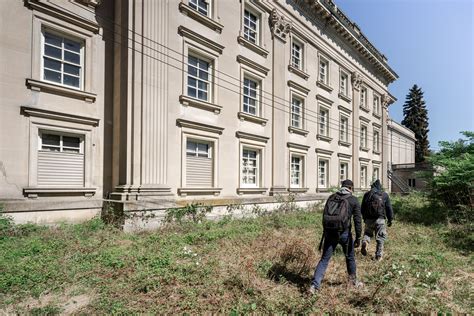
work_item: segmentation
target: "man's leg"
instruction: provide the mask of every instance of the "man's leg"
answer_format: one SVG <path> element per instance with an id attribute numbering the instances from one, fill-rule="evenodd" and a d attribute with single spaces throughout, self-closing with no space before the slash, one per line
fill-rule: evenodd
<path id="1" fill-rule="evenodd" d="M 376 222 L 376 252 L 375 256 L 376 260 L 380 260 L 382 258 L 383 254 L 384 242 L 387 237 L 386 227 L 384 219 L 378 219 Z"/>
<path id="2" fill-rule="evenodd" d="M 364 235 L 361 247 L 361 253 L 364 257 L 365 256 L 367 255 L 367 251 L 368 245 L 370 242 L 371 237 L 373 236 L 374 228 L 374 224 L 373 220 L 366 220 L 364 223 Z"/>
<path id="3" fill-rule="evenodd" d="M 349 233 L 345 233 L 341 235 L 340 241 L 339 241 L 343 249 L 345 255 L 347 271 L 349 276 L 356 276 L 356 265 L 354 249 L 354 245 L 353 241 L 352 234 Z"/>
<path id="4" fill-rule="evenodd" d="M 317 289 L 321 288 L 321 283 L 327 268 L 329 262 L 338 241 L 333 238 L 326 236 L 324 241 L 323 250 L 322 256 L 315 270 L 314 275 L 311 286 Z"/>

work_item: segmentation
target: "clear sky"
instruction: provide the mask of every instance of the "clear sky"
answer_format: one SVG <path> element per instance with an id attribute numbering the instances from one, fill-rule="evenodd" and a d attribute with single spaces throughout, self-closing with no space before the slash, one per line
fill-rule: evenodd
<path id="1" fill-rule="evenodd" d="M 359 25 L 365 35 L 388 59 L 389 64 L 401 78 L 390 85 L 389 90 L 399 100 L 390 106 L 390 116 L 400 123 L 403 118 L 402 107 L 409 89 L 416 83 L 422 88 L 429 113 L 429 137 L 431 148 L 437 149 L 439 140 L 457 140 L 460 136 L 459 132 L 465 130 L 474 131 L 474 47 L 474 0 L 335 0 L 336 5 L 353 21 Z"/>

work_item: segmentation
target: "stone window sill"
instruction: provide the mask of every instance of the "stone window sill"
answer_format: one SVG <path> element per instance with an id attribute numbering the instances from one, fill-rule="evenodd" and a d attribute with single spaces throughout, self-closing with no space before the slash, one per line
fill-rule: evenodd
<path id="1" fill-rule="evenodd" d="M 302 129 L 291 126 L 289 126 L 288 129 L 290 133 L 293 133 L 301 135 L 306 137 L 308 135 L 309 131 Z"/>
<path id="2" fill-rule="evenodd" d="M 265 126 L 269 120 L 262 117 L 256 116 L 248 113 L 242 112 L 238 112 L 238 116 L 240 120 L 244 121 L 245 120 L 259 124 L 260 124 L 263 126 Z"/>
<path id="3" fill-rule="evenodd" d="M 320 81 L 317 81 L 317 86 L 329 92 L 332 92 L 333 90 L 333 88 L 326 84 Z"/>
<path id="4" fill-rule="evenodd" d="M 29 188 L 24 188 L 23 191 L 24 195 L 29 198 L 36 198 L 42 195 L 63 195 L 67 196 L 76 195 L 81 195 L 87 197 L 92 197 L 96 192 L 96 188 L 86 188 L 82 187 L 78 188 L 70 187 L 31 187 Z"/>
<path id="5" fill-rule="evenodd" d="M 269 52 L 265 49 L 249 41 L 243 37 L 242 36 L 238 36 L 237 41 L 238 39 L 238 43 L 246 47 L 260 55 L 261 55 L 266 58 L 268 56 Z"/>
<path id="6" fill-rule="evenodd" d="M 351 143 L 344 141 L 340 140 L 338 144 L 341 146 L 350 147 L 351 145 Z"/>
<path id="7" fill-rule="evenodd" d="M 258 187 L 254 188 L 249 188 L 239 187 L 241 188 L 237 188 L 237 192 L 239 195 L 248 194 L 264 194 L 267 192 L 268 188 L 262 188 Z"/>
<path id="8" fill-rule="evenodd" d="M 339 98 L 349 103 L 350 103 L 352 99 L 351 98 L 347 96 L 342 93 L 339 93 L 338 96 Z"/>
<path id="9" fill-rule="evenodd" d="M 212 195 L 217 196 L 219 195 L 222 188 L 178 188 L 178 194 L 183 197 L 187 196 L 188 195 Z"/>
<path id="10" fill-rule="evenodd" d="M 190 106 L 203 109 L 209 111 L 219 114 L 222 108 L 222 107 L 216 104 L 189 97 L 187 96 L 181 95 L 179 98 L 180 103 L 184 106 Z"/>
<path id="11" fill-rule="evenodd" d="M 381 153 L 381 152 L 377 150 L 373 150 L 373 154 L 380 155 Z"/>
<path id="12" fill-rule="evenodd" d="M 318 140 L 326 141 L 327 142 L 331 142 L 332 140 L 332 138 L 328 136 L 324 135 L 322 135 L 318 134 L 317 137 Z"/>
<path id="13" fill-rule="evenodd" d="M 190 6 L 182 2 L 179 3 L 179 8 L 180 12 L 190 17 L 204 25 L 212 29 L 218 33 L 222 33 L 223 25 L 206 16 L 203 15 L 198 12 L 190 7 Z"/>
<path id="14" fill-rule="evenodd" d="M 376 113 L 371 114 L 376 118 L 379 119 L 381 119 L 381 115 Z"/>
<path id="15" fill-rule="evenodd" d="M 367 107 L 360 105 L 360 109 L 366 112 L 367 113 L 371 112 L 369 111 L 371 110 Z"/>
<path id="16" fill-rule="evenodd" d="M 26 79 L 26 83 L 27 87 L 34 91 L 43 91 L 65 96 L 74 98 L 81 99 L 89 103 L 95 102 L 96 98 L 96 94 L 59 85 L 52 83 L 47 82 L 33 79 Z"/>
<path id="17" fill-rule="evenodd" d="M 288 192 L 295 193 L 306 193 L 308 190 L 308 188 L 288 188 Z"/>
<path id="18" fill-rule="evenodd" d="M 329 188 L 317 188 L 316 191 L 318 193 L 326 193 L 330 192 Z"/>
<path id="19" fill-rule="evenodd" d="M 309 78 L 309 74 L 308 74 L 302 70 L 292 65 L 289 65 L 288 68 L 289 71 L 297 75 L 306 80 Z"/>
<path id="20" fill-rule="evenodd" d="M 367 152 L 371 151 L 370 150 L 369 148 L 363 147 L 358 148 L 362 151 Z"/>

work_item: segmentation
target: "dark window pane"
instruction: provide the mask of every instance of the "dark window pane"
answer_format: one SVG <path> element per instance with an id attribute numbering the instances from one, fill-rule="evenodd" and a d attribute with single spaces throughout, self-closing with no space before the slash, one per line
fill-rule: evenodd
<path id="1" fill-rule="evenodd" d="M 47 68 L 54 70 L 61 71 L 61 62 L 45 57 L 44 60 L 44 67 Z"/>
<path id="2" fill-rule="evenodd" d="M 65 60 L 72 63 L 79 64 L 80 64 L 80 55 L 75 53 L 70 53 L 72 52 L 65 51 L 64 54 L 64 60 Z"/>
<path id="3" fill-rule="evenodd" d="M 198 81 L 198 85 L 199 89 L 206 90 L 207 92 L 207 83 L 202 81 Z"/>
<path id="4" fill-rule="evenodd" d="M 50 33 L 45 33 L 44 38 L 45 36 L 45 43 L 53 45 L 60 47 L 61 47 L 62 40 L 61 37 L 54 35 Z"/>
<path id="5" fill-rule="evenodd" d="M 196 97 L 197 96 L 197 92 L 195 88 L 188 87 L 188 96 L 192 97 Z"/>
<path id="6" fill-rule="evenodd" d="M 80 75 L 80 67 L 67 64 L 64 64 L 64 72 L 70 74 L 78 76 Z"/>
<path id="7" fill-rule="evenodd" d="M 61 83 L 61 75 L 60 73 L 48 70 L 44 70 L 44 79 L 49 81 L 58 82 L 56 83 Z"/>
<path id="8" fill-rule="evenodd" d="M 79 53 L 80 51 L 81 46 L 79 42 L 75 42 L 67 39 L 64 39 L 64 47 L 65 49 L 73 51 Z"/>
<path id="9" fill-rule="evenodd" d="M 79 78 L 66 75 L 64 75 L 64 84 L 67 85 L 77 87 L 79 87 Z"/>
<path id="10" fill-rule="evenodd" d="M 52 145 L 59 146 L 60 144 L 60 136 L 58 135 L 47 134 L 43 134 L 42 137 L 42 144 L 45 145 Z"/>
<path id="11" fill-rule="evenodd" d="M 80 138 L 76 137 L 63 136 L 63 146 L 69 147 L 73 147 L 78 148 L 80 147 Z"/>
<path id="12" fill-rule="evenodd" d="M 46 45 L 45 46 L 45 55 L 48 56 L 56 58 L 61 59 L 61 49 L 52 46 Z"/>
<path id="13" fill-rule="evenodd" d="M 197 86 L 197 80 L 191 77 L 188 77 L 188 86 L 195 87 Z"/>
<path id="14" fill-rule="evenodd" d="M 201 91 L 199 89 L 198 94 L 198 98 L 202 100 L 207 100 L 207 92 Z"/>

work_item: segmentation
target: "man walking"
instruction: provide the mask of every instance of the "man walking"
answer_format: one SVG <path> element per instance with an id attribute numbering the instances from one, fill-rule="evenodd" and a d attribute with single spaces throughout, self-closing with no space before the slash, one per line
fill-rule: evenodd
<path id="1" fill-rule="evenodd" d="M 333 253 L 338 244 L 341 244 L 346 260 L 346 266 L 350 283 L 357 287 L 361 287 L 363 284 L 357 281 L 356 274 L 356 266 L 354 248 L 358 248 L 360 244 L 361 228 L 361 216 L 360 205 L 356 197 L 352 196 L 353 184 L 352 180 L 343 180 L 341 189 L 329 197 L 325 205 L 323 216 L 323 236 L 319 248 L 321 251 L 321 245 L 324 241 L 322 256 L 315 270 L 314 275 L 309 291 L 312 295 L 320 289 L 321 283 Z M 352 235 L 351 228 L 352 216 L 354 221 L 356 237 L 354 242 Z"/>
<path id="2" fill-rule="evenodd" d="M 387 224 L 390 228 L 392 224 L 393 216 L 393 211 L 389 197 L 387 193 L 383 191 L 380 181 L 378 179 L 371 185 L 371 190 L 364 195 L 362 203 L 362 214 L 365 224 L 363 241 L 362 242 L 361 254 L 365 256 L 367 255 L 367 249 L 371 239 L 375 232 L 376 245 L 375 260 L 382 260 L 384 243 L 387 237 L 387 233 L 385 225 L 385 221 L 387 218 Z"/>

